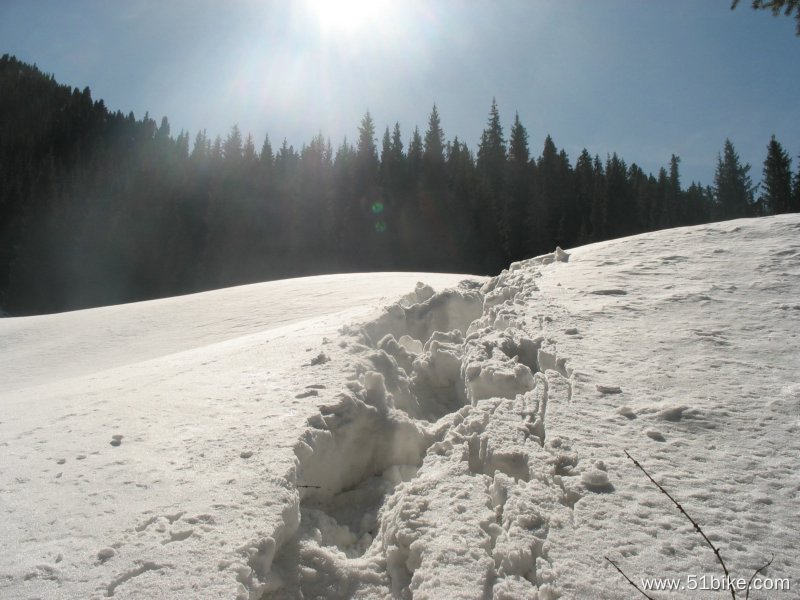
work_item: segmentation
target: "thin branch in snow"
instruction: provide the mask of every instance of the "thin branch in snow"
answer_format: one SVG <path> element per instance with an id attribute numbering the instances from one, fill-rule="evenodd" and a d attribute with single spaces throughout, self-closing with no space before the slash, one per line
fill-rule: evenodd
<path id="1" fill-rule="evenodd" d="M 715 554 L 726 576 L 726 581 L 730 584 L 731 580 L 729 572 L 722 558 L 719 550 L 710 540 L 703 531 L 697 522 L 688 514 L 677 500 L 658 483 L 653 478 L 636 459 L 634 459 L 625 449 L 624 453 L 646 476 L 663 494 L 667 496 L 685 517 L 689 520 L 696 530 L 703 538 Z M 737 600 L 733 584 L 729 585 L 729 587 L 733 600 Z"/>
<path id="2" fill-rule="evenodd" d="M 647 594 L 640 588 L 618 567 L 616 563 L 606 556 L 605 558 L 631 585 L 643 595 L 647 598 L 651 600 L 656 600 Z"/>
<path id="3" fill-rule="evenodd" d="M 764 565 L 755 571 L 748 582 L 745 600 L 749 600 L 749 595 L 752 583 L 755 578 L 758 574 L 769 566 L 770 566 L 774 559 L 774 553 L 770 560 Z"/>

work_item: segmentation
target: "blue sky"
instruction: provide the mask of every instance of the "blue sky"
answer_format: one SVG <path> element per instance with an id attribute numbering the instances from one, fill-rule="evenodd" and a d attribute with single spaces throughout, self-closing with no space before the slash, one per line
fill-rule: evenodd
<path id="1" fill-rule="evenodd" d="M 729 0 L 453 2 L 349 0 L 331 11 L 331 1 L 182 0 L 163 3 L 152 0 L 96 1 L 3 0 L 0 4 L 0 51 L 37 64 L 65 84 L 89 88 L 112 109 L 168 117 L 174 134 L 183 129 L 225 135 L 233 123 L 253 135 L 259 148 L 266 132 L 277 147 L 284 138 L 297 147 L 320 131 L 338 145 L 345 135 L 352 139 L 361 116 L 369 108 L 380 130 L 399 120 L 406 141 L 415 124 L 423 131 L 433 102 L 437 102 L 447 138 L 457 135 L 475 149 L 493 96 L 497 99 L 506 131 L 518 110 L 537 156 L 548 132 L 573 161 L 583 146 L 602 157 L 613 151 L 651 172 L 668 163 L 671 152 L 680 155 L 684 185 L 693 179 L 711 184 L 716 158 L 728 136 L 758 181 L 770 135 L 775 134 L 792 156 L 795 170 L 800 152 L 800 46 L 793 19 L 752 11 L 747 0 L 735 11 L 729 11 Z"/>

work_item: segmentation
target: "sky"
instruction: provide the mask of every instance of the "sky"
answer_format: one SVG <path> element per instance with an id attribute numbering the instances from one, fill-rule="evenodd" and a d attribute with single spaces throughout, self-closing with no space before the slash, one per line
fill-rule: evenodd
<path id="1" fill-rule="evenodd" d="M 338 146 L 345 136 L 353 140 L 362 116 L 369 109 L 381 136 L 384 128 L 399 121 L 406 143 L 415 125 L 424 131 L 432 104 L 437 103 L 447 139 L 457 136 L 475 150 L 495 97 L 507 135 L 516 111 L 529 133 L 533 153 L 538 156 L 547 133 L 574 160 L 583 147 L 603 158 L 612 151 L 654 173 L 675 154 L 681 157 L 682 181 L 711 184 L 718 155 L 726 137 L 732 140 L 743 161 L 751 163 L 754 182 L 760 179 L 767 144 L 773 133 L 792 156 L 795 170 L 800 159 L 800 38 L 794 35 L 795 20 L 749 9 L 748 0 L 731 12 L 729 0 L 675 0 L 657 2 L 537 0 L 496 2 L 385 0 L 242 0 L 106 1 L 2 0 L 0 7 L 0 51 L 36 65 L 62 83 L 81 88 L 87 86 L 113 110 L 169 119 L 173 134 L 185 130 L 225 136 L 233 124 L 252 134 L 259 149 L 267 132 L 275 148 L 285 139 L 297 148 L 320 132 Z"/>

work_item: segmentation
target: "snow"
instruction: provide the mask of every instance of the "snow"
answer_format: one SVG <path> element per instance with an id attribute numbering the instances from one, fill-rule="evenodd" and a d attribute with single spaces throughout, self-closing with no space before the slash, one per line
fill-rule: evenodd
<path id="1" fill-rule="evenodd" d="M 628 598 L 632 589 L 603 557 L 610 557 L 632 578 L 722 576 L 715 557 L 691 525 L 624 455 L 625 449 L 677 498 L 718 546 L 734 576 L 747 578 L 774 553 L 776 561 L 760 576 L 797 579 L 800 430 L 800 217 L 788 215 L 663 231 L 562 251 L 514 264 L 490 280 L 459 275 L 379 273 L 293 279 L 157 301 L 46 316 L 0 320 L 0 465 L 0 597 L 237 598 Z M 695 591 L 693 597 L 718 597 L 717 591 Z"/>

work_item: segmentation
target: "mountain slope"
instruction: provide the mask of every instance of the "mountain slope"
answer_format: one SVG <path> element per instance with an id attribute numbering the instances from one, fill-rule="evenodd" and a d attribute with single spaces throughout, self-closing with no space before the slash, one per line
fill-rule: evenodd
<path id="1" fill-rule="evenodd" d="M 326 292 L 317 278 L 287 281 L 260 317 L 257 285 L 214 293 L 232 294 L 229 307 L 207 294 L 157 301 L 159 316 L 138 332 L 145 304 L 42 317 L 0 320 L 6 362 L 15 367 L 2 395 L 3 506 L 0 587 L 2 595 L 243 598 L 349 597 L 480 598 L 628 598 L 632 589 L 604 559 L 607 555 L 641 586 L 641 578 L 722 577 L 715 557 L 689 523 L 623 454 L 626 449 L 685 506 L 719 548 L 734 576 L 747 578 L 774 553 L 775 561 L 760 577 L 798 579 L 798 544 L 794 529 L 798 496 L 800 373 L 800 217 L 790 215 L 663 231 L 597 244 L 516 263 L 497 277 L 436 294 L 423 285 L 381 313 L 364 286 L 371 282 L 396 296 L 418 276 L 438 287 L 456 284 L 463 276 L 375 274 L 326 281 L 339 312 L 322 311 L 291 323 Z M 59 340 L 82 331 L 84 349 L 73 354 Z M 107 333 L 110 315 L 125 327 Z M 717 597 L 720 592 L 705 589 L 692 597 Z M 774 590 L 749 597 L 782 597 Z"/>

